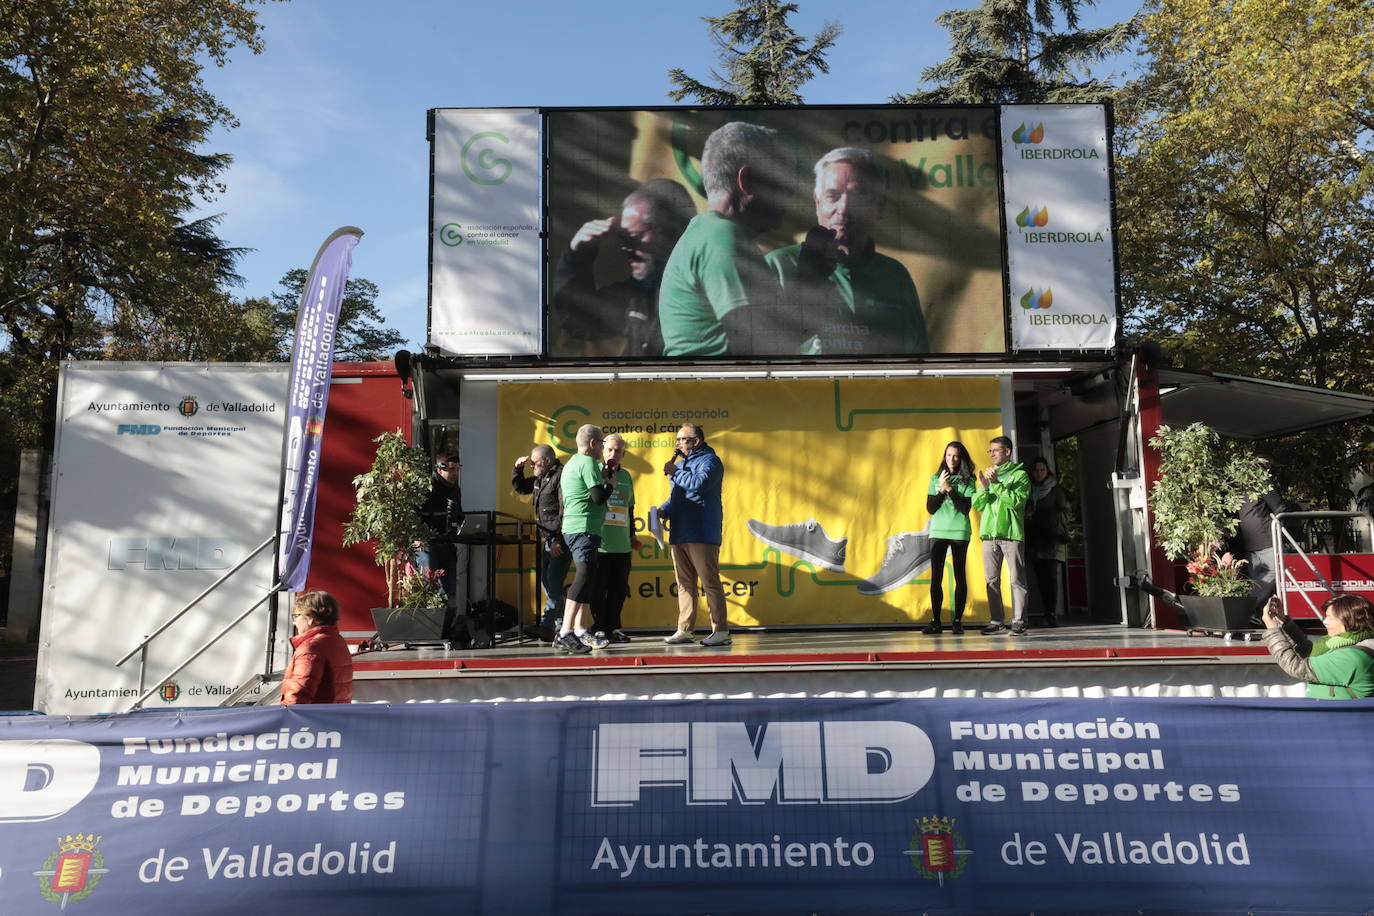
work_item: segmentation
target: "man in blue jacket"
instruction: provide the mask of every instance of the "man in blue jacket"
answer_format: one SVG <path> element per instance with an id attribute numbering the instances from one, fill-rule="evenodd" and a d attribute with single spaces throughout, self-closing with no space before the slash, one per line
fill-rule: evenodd
<path id="1" fill-rule="evenodd" d="M 658 516 L 669 521 L 669 538 L 678 591 L 679 619 L 676 631 L 664 641 L 670 644 L 694 643 L 698 578 L 705 594 L 713 631 L 700 642 L 704 646 L 727 646 L 731 644 L 724 593 L 719 574 L 719 553 L 722 540 L 722 488 L 724 466 L 712 448 L 708 446 L 701 426 L 688 424 L 681 427 L 677 437 L 677 451 L 685 459 L 679 464 L 676 456 L 664 464 L 664 473 L 672 480 L 670 499 L 658 508 Z"/>

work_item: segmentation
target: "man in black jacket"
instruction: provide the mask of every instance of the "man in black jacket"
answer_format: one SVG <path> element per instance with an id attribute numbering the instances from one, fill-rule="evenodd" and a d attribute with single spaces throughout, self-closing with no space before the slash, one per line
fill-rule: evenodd
<path id="1" fill-rule="evenodd" d="M 543 537 L 543 565 L 541 577 L 546 598 L 540 621 L 541 636 L 551 641 L 564 597 L 566 576 L 571 564 L 571 555 L 561 537 L 562 503 L 560 485 L 562 465 L 551 445 L 536 445 L 529 456 L 521 456 L 515 463 L 512 474 L 512 487 L 518 494 L 531 495 L 535 516 Z M 534 476 L 526 476 L 525 469 L 527 463 L 534 471 Z"/>
<path id="2" fill-rule="evenodd" d="M 435 470 L 430 493 L 420 508 L 420 516 L 430 530 L 430 539 L 427 546 L 427 564 L 430 569 L 441 572 L 440 585 L 453 611 L 451 625 L 460 619 L 467 626 L 468 601 L 467 586 L 469 562 L 469 549 L 467 545 L 454 543 L 453 536 L 464 518 L 459 477 L 461 462 L 458 453 L 439 454 L 435 460 Z"/>
<path id="3" fill-rule="evenodd" d="M 1258 498 L 1246 500 L 1238 510 L 1239 524 L 1236 539 L 1237 552 L 1244 554 L 1247 562 L 1246 573 L 1251 581 L 1251 594 L 1255 599 L 1254 615 L 1258 617 L 1269 600 L 1276 592 L 1277 574 L 1271 524 L 1274 515 L 1283 512 L 1298 511 L 1303 507 L 1283 497 L 1274 485 Z M 1272 455 L 1258 451 L 1257 456 L 1267 471 L 1272 469 Z"/>

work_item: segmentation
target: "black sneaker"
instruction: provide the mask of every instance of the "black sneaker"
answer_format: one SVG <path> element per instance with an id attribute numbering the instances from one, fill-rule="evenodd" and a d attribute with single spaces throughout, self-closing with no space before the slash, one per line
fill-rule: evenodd
<path id="1" fill-rule="evenodd" d="M 556 650 L 567 652 L 574 654 L 586 654 L 592 651 L 591 647 L 581 641 L 576 634 L 572 632 L 558 635 L 555 639 L 553 645 Z"/>
<path id="2" fill-rule="evenodd" d="M 951 625 L 951 633 L 954 635 L 964 635 L 964 627 L 962 623 L 956 620 Z"/>
<path id="3" fill-rule="evenodd" d="M 1011 629 L 1011 635 L 1015 637 L 1025 636 L 1028 632 L 1028 627 L 1024 621 L 1013 622 Z"/>
<path id="4" fill-rule="evenodd" d="M 939 621 L 933 620 L 920 630 L 920 632 L 926 635 L 937 635 L 941 633 L 943 628 Z"/>
<path id="5" fill-rule="evenodd" d="M 1046 614 L 1044 620 L 1044 624 L 1046 628 L 1056 628 L 1060 625 L 1057 618 L 1057 615 L 1053 614 Z"/>
<path id="6" fill-rule="evenodd" d="M 1007 629 L 1003 623 L 998 621 L 992 621 L 983 627 L 981 631 L 983 635 L 994 635 L 1004 633 Z"/>
<path id="7" fill-rule="evenodd" d="M 619 629 L 615 629 L 606 635 L 612 643 L 630 643 L 632 638 Z"/>

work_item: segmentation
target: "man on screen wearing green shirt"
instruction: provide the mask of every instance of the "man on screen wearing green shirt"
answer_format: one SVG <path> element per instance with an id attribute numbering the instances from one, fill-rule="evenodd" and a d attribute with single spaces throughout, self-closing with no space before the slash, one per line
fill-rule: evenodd
<path id="1" fill-rule="evenodd" d="M 740 355 L 779 353 L 771 324 L 778 300 L 778 284 L 754 241 L 759 234 L 777 227 L 784 211 L 784 190 L 776 131 L 744 122 L 730 122 L 713 131 L 706 141 L 701 159 L 708 211 L 693 218 L 667 260 L 659 293 L 659 313 L 666 357 Z"/>
<path id="2" fill-rule="evenodd" d="M 834 149 L 816 162 L 814 197 L 818 227 L 811 229 L 804 243 L 773 251 L 765 259 L 778 275 L 786 308 L 801 330 L 799 352 L 805 355 L 834 354 L 921 354 L 929 351 L 926 329 L 916 288 L 906 268 L 898 260 L 876 252 L 873 233 L 886 204 L 886 177 L 869 150 L 852 147 Z"/>

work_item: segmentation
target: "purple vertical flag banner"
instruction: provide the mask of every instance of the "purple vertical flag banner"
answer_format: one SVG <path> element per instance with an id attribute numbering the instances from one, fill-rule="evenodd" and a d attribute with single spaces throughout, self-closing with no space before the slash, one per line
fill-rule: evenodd
<path id="1" fill-rule="evenodd" d="M 314 259 L 299 307 L 288 393 L 288 406 L 283 445 L 283 492 L 279 531 L 280 585 L 285 591 L 298 592 L 304 586 L 309 566 L 320 466 L 320 458 L 340 306 L 351 262 L 351 253 L 364 233 L 355 227 L 342 227 L 330 235 Z"/>

